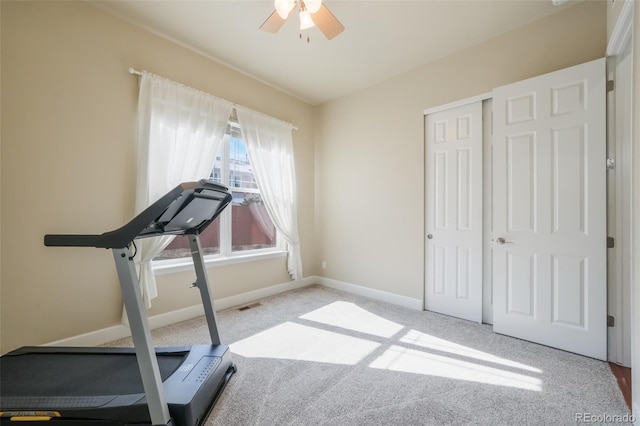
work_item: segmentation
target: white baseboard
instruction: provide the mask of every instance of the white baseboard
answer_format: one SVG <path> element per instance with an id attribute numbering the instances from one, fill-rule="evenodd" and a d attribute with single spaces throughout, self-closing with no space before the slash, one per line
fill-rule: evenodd
<path id="1" fill-rule="evenodd" d="M 324 286 L 363 296 L 416 310 L 423 310 L 423 300 L 400 295 L 345 282 L 323 277 L 315 277 L 315 282 Z"/>
<path id="2" fill-rule="evenodd" d="M 51 342 L 45 344 L 42 346 L 97 346 L 111 341 L 116 340 L 130 336 L 130 331 L 128 327 L 120 324 L 102 329 Z"/>
<path id="3" fill-rule="evenodd" d="M 315 283 L 317 277 L 312 276 L 300 280 L 275 285 L 261 289 L 213 301 L 217 311 L 252 302 L 270 296 L 296 289 L 305 287 Z M 129 327 L 121 324 L 48 343 L 43 346 L 97 346 L 112 341 L 128 337 L 131 335 Z M 204 315 L 203 305 L 195 305 L 150 317 L 148 319 L 150 330 L 188 320 Z"/>
<path id="4" fill-rule="evenodd" d="M 416 299 L 392 293 L 318 276 L 311 276 L 298 281 L 294 281 L 283 283 L 225 298 L 214 300 L 216 310 L 222 310 L 241 305 L 250 303 L 260 299 L 288 291 L 305 287 L 313 284 L 317 284 L 355 294 L 417 310 L 423 310 L 423 303 L 422 299 Z M 97 346 L 112 341 L 125 338 L 130 336 L 130 328 L 121 324 L 44 344 L 44 346 Z M 148 320 L 150 329 L 158 328 L 195 318 L 204 315 L 203 305 L 196 305 L 149 317 Z"/>
<path id="5" fill-rule="evenodd" d="M 122 324 L 117 325 L 52 342 L 46 344 L 43 346 L 97 346 L 112 341 L 128 337 L 131 335 L 129 327 Z M 204 315 L 204 310 L 201 304 L 192 306 L 148 317 L 149 328 L 154 329 L 184 321 Z"/>
<path id="6" fill-rule="evenodd" d="M 222 310 L 241 305 L 253 302 L 260 299 L 288 291 L 305 287 L 318 282 L 314 276 L 304 278 L 299 281 L 293 281 L 276 285 L 245 293 L 225 298 L 219 300 L 215 300 L 215 304 L 216 310 Z"/>

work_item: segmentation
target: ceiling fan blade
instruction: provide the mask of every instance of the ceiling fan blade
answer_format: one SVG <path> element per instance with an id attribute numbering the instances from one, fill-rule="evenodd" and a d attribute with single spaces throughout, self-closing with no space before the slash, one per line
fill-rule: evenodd
<path id="1" fill-rule="evenodd" d="M 282 19 L 275 10 L 264 22 L 259 28 L 264 31 L 272 33 L 277 33 L 286 21 L 286 19 Z"/>
<path id="2" fill-rule="evenodd" d="M 325 36 L 326 38 L 330 40 L 342 32 L 345 28 L 324 4 L 322 2 L 320 9 L 315 13 L 311 15 L 312 19 L 315 24 Z"/>

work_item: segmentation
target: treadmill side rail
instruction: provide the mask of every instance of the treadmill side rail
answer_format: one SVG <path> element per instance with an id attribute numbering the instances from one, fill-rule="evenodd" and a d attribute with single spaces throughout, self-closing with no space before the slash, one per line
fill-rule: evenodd
<path id="1" fill-rule="evenodd" d="M 153 425 L 168 425 L 172 423 L 161 379 L 157 360 L 148 323 L 145 312 L 132 255 L 128 248 L 120 249 L 113 248 L 113 253 L 128 319 L 134 344 L 137 359 L 146 396 L 151 419 Z"/>

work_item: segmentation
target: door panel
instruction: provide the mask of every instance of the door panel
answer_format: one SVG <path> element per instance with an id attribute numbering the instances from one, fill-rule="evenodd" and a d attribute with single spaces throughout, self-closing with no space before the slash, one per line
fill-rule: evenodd
<path id="1" fill-rule="evenodd" d="M 492 239 L 493 243 L 494 331 L 600 359 L 606 359 L 606 210 L 605 61 L 601 59 L 499 88 L 493 91 L 494 106 Z"/>
<path id="2" fill-rule="evenodd" d="M 482 319 L 482 103 L 478 102 L 427 115 L 425 119 L 426 139 L 426 184 L 427 190 L 426 229 L 429 236 L 426 240 L 426 250 L 425 309 L 478 322 Z"/>

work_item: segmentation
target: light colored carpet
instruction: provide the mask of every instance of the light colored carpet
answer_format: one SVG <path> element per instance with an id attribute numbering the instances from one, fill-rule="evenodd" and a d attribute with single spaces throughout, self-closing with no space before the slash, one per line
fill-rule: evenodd
<path id="1" fill-rule="evenodd" d="M 630 414 L 607 363 L 493 333 L 491 327 L 428 312 L 421 312 L 318 286 L 311 287 L 262 299 L 260 305 L 245 310 L 231 309 L 217 313 L 222 342 L 230 345 L 238 369 L 208 419 L 205 425 L 297 425 L 552 425 L 575 424 L 588 419 L 592 423 L 616 423 L 629 418 Z M 153 331 L 155 346 L 175 346 L 210 342 L 204 319 L 199 318 Z M 126 339 L 112 345 L 131 344 Z"/>

